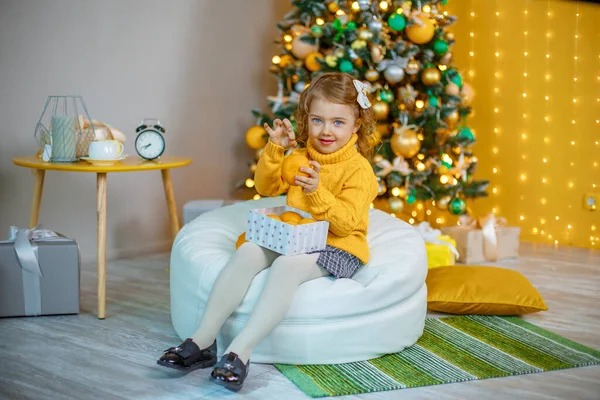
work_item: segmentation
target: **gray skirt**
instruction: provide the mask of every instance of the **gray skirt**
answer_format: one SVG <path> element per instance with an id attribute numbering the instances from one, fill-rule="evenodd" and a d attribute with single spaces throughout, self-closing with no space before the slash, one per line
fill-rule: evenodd
<path id="1" fill-rule="evenodd" d="M 316 264 L 323 268 L 332 274 L 335 278 L 351 278 L 362 265 L 361 261 L 355 256 L 347 252 L 329 245 L 327 245 L 325 249 L 312 252 L 308 254 L 316 253 L 320 253 Z"/>

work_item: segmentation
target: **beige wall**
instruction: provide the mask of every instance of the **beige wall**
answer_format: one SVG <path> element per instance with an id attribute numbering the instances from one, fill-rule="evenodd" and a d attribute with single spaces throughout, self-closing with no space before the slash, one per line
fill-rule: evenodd
<path id="1" fill-rule="evenodd" d="M 35 153 L 34 129 L 48 95 L 77 94 L 83 95 L 92 118 L 108 122 L 128 134 L 126 153 L 135 154 L 133 144 L 135 128 L 144 117 L 158 117 L 166 128 L 167 154 L 193 158 L 192 166 L 171 172 L 180 216 L 184 202 L 194 199 L 230 197 L 234 182 L 245 177 L 251 153 L 244 143 L 244 131 L 254 122 L 250 112 L 253 107 L 266 107 L 265 96 L 275 93 L 275 83 L 268 70 L 271 56 L 275 51 L 276 23 L 290 7 L 288 2 L 277 0 L 179 0 L 170 2 L 157 0 L 84 1 L 74 0 L 35 1 L 3 0 L 0 4 L 0 239 L 4 239 L 10 225 L 27 226 L 34 179 L 27 169 L 14 166 L 11 161 L 13 157 Z M 160 173 L 152 172 L 108 174 L 108 258 L 132 256 L 169 248 L 168 220 Z M 94 259 L 96 250 L 95 174 L 47 172 L 39 223 L 78 240 L 84 261 Z"/>

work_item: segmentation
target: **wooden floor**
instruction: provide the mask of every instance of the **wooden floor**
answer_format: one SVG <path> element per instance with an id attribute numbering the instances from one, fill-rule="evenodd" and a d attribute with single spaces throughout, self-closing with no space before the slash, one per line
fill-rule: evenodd
<path id="1" fill-rule="evenodd" d="M 235 398 L 258 399 L 302 399 L 309 398 L 270 365 L 252 364 L 249 378 L 240 394 L 231 393 L 208 381 L 209 368 L 184 375 L 158 367 L 155 363 L 162 350 L 180 342 L 171 325 L 169 310 L 168 255 L 162 254 L 141 259 L 116 261 L 108 264 L 107 320 L 96 320 L 95 264 L 82 265 L 81 294 L 81 315 L 48 317 L 0 319 L 0 399 L 202 399 Z M 503 262 L 499 265 L 519 270 L 529 278 L 545 298 L 549 311 L 524 317 L 529 321 L 580 343 L 600 349 L 600 252 L 582 249 L 523 244 L 520 259 Z M 528 375 L 343 397 L 339 399 L 487 399 L 600 399 L 600 366 L 596 366 Z"/>

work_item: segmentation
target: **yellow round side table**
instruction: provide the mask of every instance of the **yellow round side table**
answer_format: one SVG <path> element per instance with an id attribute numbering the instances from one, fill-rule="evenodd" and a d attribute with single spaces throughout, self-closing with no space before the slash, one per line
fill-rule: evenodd
<path id="1" fill-rule="evenodd" d="M 97 173 L 97 274 L 98 318 L 103 320 L 106 316 L 106 223 L 107 211 L 106 207 L 107 189 L 107 174 L 114 172 L 132 172 L 154 170 L 161 170 L 170 221 L 171 232 L 174 239 L 180 229 L 170 173 L 170 169 L 188 166 L 192 160 L 187 158 L 166 156 L 156 160 L 150 161 L 130 156 L 112 165 L 93 165 L 85 161 L 70 163 L 54 163 L 41 161 L 35 156 L 13 158 L 13 162 L 18 166 L 29 168 L 35 173 L 35 183 L 30 215 L 29 228 L 37 226 L 45 174 L 45 170 Z"/>

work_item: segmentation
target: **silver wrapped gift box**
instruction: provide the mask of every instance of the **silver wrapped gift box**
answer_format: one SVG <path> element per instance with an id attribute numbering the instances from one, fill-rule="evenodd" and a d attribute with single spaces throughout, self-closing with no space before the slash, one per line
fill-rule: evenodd
<path id="1" fill-rule="evenodd" d="M 31 229 L 19 229 L 11 226 L 9 240 L 0 242 L 0 317 L 33 316 L 67 314 L 79 314 L 80 259 L 77 241 L 65 237 L 52 231 L 38 227 Z"/>

